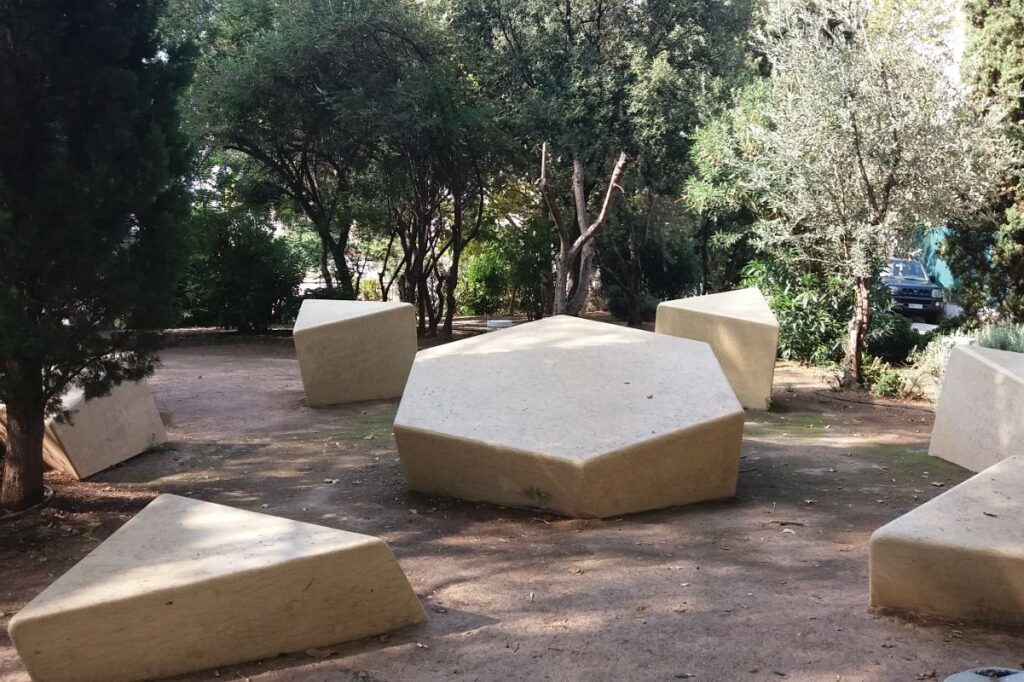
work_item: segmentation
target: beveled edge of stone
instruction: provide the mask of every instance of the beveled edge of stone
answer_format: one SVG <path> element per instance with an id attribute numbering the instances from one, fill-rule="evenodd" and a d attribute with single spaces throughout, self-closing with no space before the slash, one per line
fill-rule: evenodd
<path id="1" fill-rule="evenodd" d="M 322 299 L 305 299 L 302 303 L 292 330 L 294 335 L 301 334 L 313 330 L 348 322 L 355 319 L 365 318 L 407 308 L 414 311 L 414 307 L 410 303 L 385 301 L 357 301 Z M 318 308 L 335 308 L 334 314 L 325 316 L 324 312 L 314 310 Z"/>
<path id="2" fill-rule="evenodd" d="M 975 345 L 959 344 L 951 349 L 951 354 L 959 354 L 969 356 L 988 366 L 998 373 L 1006 376 L 1024 385 L 1024 353 L 988 348 Z"/>
<path id="3" fill-rule="evenodd" d="M 777 318 L 771 309 L 765 297 L 757 286 L 727 291 L 660 302 L 657 308 L 676 309 L 703 314 L 720 316 L 745 322 L 772 327 L 778 329 L 779 325 Z M 752 305 L 751 316 L 739 314 L 728 308 L 728 302 L 729 298 L 743 301 Z M 721 308 L 713 307 L 716 301 L 723 302 Z"/>
<path id="4" fill-rule="evenodd" d="M 733 420 L 738 416 L 745 417 L 745 410 L 737 403 L 738 409 L 707 420 L 660 432 L 627 444 L 600 451 L 590 455 L 580 456 L 562 456 L 555 453 L 531 450 L 509 445 L 502 442 L 468 437 L 416 426 L 406 425 L 395 422 L 392 428 L 410 433 L 423 433 L 436 438 L 453 440 L 462 443 L 471 444 L 490 449 L 500 450 L 518 455 L 570 465 L 579 469 L 585 469 L 590 464 L 622 455 L 644 446 L 655 444 L 661 441 L 677 437 L 687 432 L 705 428 L 718 423 Z"/>
<path id="5" fill-rule="evenodd" d="M 874 531 L 869 538 L 869 547 L 877 543 L 895 542 L 908 543 L 937 548 L 957 548 L 974 553 L 982 553 L 1024 560 L 1024 528 L 1014 519 L 1019 518 L 1002 514 L 987 516 L 985 512 L 993 513 L 995 507 L 970 509 L 976 506 L 974 496 L 976 489 L 984 490 L 993 478 L 1003 475 L 1014 476 L 1024 479 L 1024 456 L 1011 456 L 987 468 L 921 505 L 890 521 Z M 940 522 L 965 523 L 965 518 L 940 518 L 948 516 L 942 510 L 955 503 L 962 497 L 967 497 L 971 505 L 964 505 L 963 514 L 971 512 L 979 522 L 992 523 L 1020 531 L 1020 545 L 1016 547 L 994 546 L 991 541 L 992 532 L 1002 537 L 1006 532 L 996 529 L 985 536 L 974 533 L 951 533 L 947 525 L 942 532 L 922 532 L 922 525 L 916 520 L 939 509 Z M 1020 508 L 1020 516 L 1024 516 L 1024 508 Z"/>
<path id="6" fill-rule="evenodd" d="M 218 582 L 236 576 L 259 572 L 276 565 L 331 554 L 343 549 L 381 545 L 391 551 L 386 542 L 378 537 L 215 503 L 165 493 L 157 497 L 81 560 L 66 571 L 23 607 L 8 623 L 8 632 L 14 640 L 19 625 L 23 622 L 44 618 L 69 611 L 87 610 L 101 603 L 130 601 L 141 596 L 171 593 L 182 589 L 183 585 L 195 585 Z M 321 533 L 345 540 L 341 543 L 325 544 L 312 551 L 277 562 L 238 568 L 225 564 L 217 572 L 201 575 L 189 580 L 142 588 L 136 584 L 127 586 L 122 582 L 128 578 L 120 574 L 131 569 L 130 563 L 117 573 L 122 589 L 114 595 L 105 594 L 91 582 L 111 572 L 110 568 L 99 572 L 97 576 L 89 576 L 94 593 L 76 597 L 79 603 L 67 604 L 82 587 L 68 576 L 88 570 L 79 568 L 82 563 L 99 558 L 112 552 L 110 541 L 120 534 L 122 543 L 125 536 L 138 534 L 145 537 L 146 532 L 141 530 L 152 516 L 167 514 L 172 518 L 186 509 L 204 507 L 226 510 L 234 516 L 265 517 L 287 525 L 304 526 Z M 162 508 L 168 505 L 172 508 L 168 512 Z"/>

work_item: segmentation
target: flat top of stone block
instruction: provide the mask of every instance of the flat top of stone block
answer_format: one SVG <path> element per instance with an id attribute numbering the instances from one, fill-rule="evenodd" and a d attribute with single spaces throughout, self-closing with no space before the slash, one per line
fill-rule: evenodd
<path id="1" fill-rule="evenodd" d="M 660 306 L 696 311 L 725 316 L 768 325 L 778 326 L 777 320 L 761 291 L 756 287 L 735 290 L 662 302 Z"/>
<path id="2" fill-rule="evenodd" d="M 556 316 L 425 350 L 418 355 L 395 420 L 396 426 L 418 429 L 562 459 L 581 460 L 609 453 L 673 432 L 743 412 L 709 345 L 701 342 L 566 316 Z"/>
<path id="3" fill-rule="evenodd" d="M 34 617 L 136 596 L 329 553 L 345 548 L 381 542 L 378 538 L 172 495 L 164 494 L 157 498 L 49 587 L 19 613 L 18 617 Z"/>
<path id="4" fill-rule="evenodd" d="M 1002 461 L 884 526 L 875 533 L 875 537 L 891 537 L 913 541 L 1024 558 L 1024 506 L 1021 502 L 1024 491 L 1024 457 L 1013 456 Z"/>
<path id="5" fill-rule="evenodd" d="M 1019 381 L 1024 382 L 1024 353 L 1000 350 L 971 345 L 961 345 L 954 346 L 953 352 L 971 355 L 992 366 L 999 371 L 1010 375 Z"/>
<path id="6" fill-rule="evenodd" d="M 298 332 L 312 328 L 328 325 L 370 315 L 411 306 L 407 303 L 395 302 L 332 300 L 307 299 L 302 302 L 299 313 L 293 328 L 293 332 Z"/>

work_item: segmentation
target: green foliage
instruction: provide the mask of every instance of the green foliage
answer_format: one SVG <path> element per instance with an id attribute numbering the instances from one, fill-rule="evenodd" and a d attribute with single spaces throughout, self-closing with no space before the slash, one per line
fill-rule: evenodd
<path id="1" fill-rule="evenodd" d="M 780 325 L 779 354 L 782 359 L 801 361 L 816 365 L 825 365 L 839 361 L 843 357 L 847 328 L 846 320 L 850 317 L 853 301 L 853 294 L 841 279 L 809 273 L 800 274 L 777 261 L 767 259 L 753 261 L 744 269 L 742 286 L 757 286 L 767 297 Z"/>
<path id="2" fill-rule="evenodd" d="M 248 332 L 266 332 L 272 324 L 284 322 L 296 315 L 299 287 L 305 272 L 303 259 L 285 238 L 275 235 L 272 227 L 258 217 L 243 210 L 227 211 L 207 208 L 199 210 L 195 217 L 196 249 L 191 258 L 179 294 L 183 312 L 182 324 L 198 326 L 212 325 Z"/>
<path id="3" fill-rule="evenodd" d="M 436 47 L 421 5 L 397 0 L 352 0 L 344 3 L 325 0 L 227 0 L 217 4 L 204 26 L 207 47 L 193 94 L 195 128 L 210 144 L 245 153 L 295 210 L 302 212 L 319 235 L 332 267 L 336 285 L 346 298 L 355 297 L 348 244 L 364 192 L 374 191 L 373 162 L 380 159 L 381 146 L 388 135 L 406 134 L 415 138 L 424 127 L 443 126 L 445 112 L 451 112 L 456 94 L 443 88 L 451 81 L 441 77 L 450 64 L 433 58 Z"/>
<path id="4" fill-rule="evenodd" d="M 1024 353 L 1024 324 L 1003 323 L 985 326 L 978 331 L 976 335 L 978 345 L 983 347 L 1015 352 Z"/>
<path id="5" fill-rule="evenodd" d="M 902 378 L 899 372 L 893 369 L 879 358 L 871 357 L 864 367 L 864 384 L 873 393 L 882 397 L 893 398 L 900 396 L 902 384 Z"/>
<path id="6" fill-rule="evenodd" d="M 609 310 L 617 318 L 628 321 L 639 310 L 641 321 L 653 321 L 658 303 L 663 300 L 674 299 L 691 294 L 696 290 L 699 274 L 692 236 L 678 210 L 651 211 L 653 225 L 644 225 L 644 213 L 624 207 L 601 236 L 598 243 L 601 290 Z"/>
<path id="7" fill-rule="evenodd" d="M 756 286 L 766 295 L 780 325 L 779 355 L 782 359 L 795 360 L 816 365 L 828 365 L 843 360 L 848 334 L 848 322 L 854 303 L 853 293 L 841 278 L 824 276 L 813 273 L 799 273 L 781 262 L 769 259 L 751 261 L 744 269 L 741 286 Z M 903 363 L 922 339 L 912 328 L 910 320 L 891 311 L 892 303 L 888 290 L 877 286 L 871 293 L 872 319 L 867 341 L 868 352 L 883 362 Z"/>
<path id="8" fill-rule="evenodd" d="M 895 364 L 905 363 L 912 352 L 922 341 L 921 335 L 912 328 L 910 319 L 895 312 L 883 308 L 877 310 L 872 316 L 870 329 L 868 333 L 866 349 L 868 354 L 885 362 Z"/>
<path id="9" fill-rule="evenodd" d="M 551 263 L 553 256 L 553 230 L 546 219 L 535 215 L 521 226 L 507 226 L 492 237 L 476 243 L 468 251 L 460 271 L 459 306 L 465 313 L 477 315 L 512 314 L 524 314 L 531 319 L 538 319 L 544 314 L 545 306 L 550 304 Z"/>
<path id="10" fill-rule="evenodd" d="M 178 97 L 191 78 L 190 48 L 169 43 L 156 31 L 163 1 L 85 3 L 73 0 L 45 2 L 0 2 L 0 253 L 0 401 L 23 409 L 28 398 L 24 381 L 17 387 L 8 371 L 17 366 L 34 376 L 51 411 L 58 408 L 61 396 L 72 385 L 84 385 L 87 397 L 102 395 L 120 381 L 138 379 L 152 371 L 153 338 L 139 332 L 160 327 L 173 319 L 173 289 L 181 266 L 181 226 L 188 209 L 186 176 L 190 170 L 189 148 L 179 129 Z"/>
<path id="11" fill-rule="evenodd" d="M 89 2 L 54 0 L 46 2 L 13 1 L 0 3 L 0 305 L 0 402 L 6 404 L 10 435 L 0 506 L 21 510 L 42 499 L 42 431 L 45 412 L 59 412 L 63 395 L 71 386 L 82 386 L 87 399 L 106 394 L 114 384 L 143 377 L 152 371 L 156 336 L 148 332 L 173 319 L 172 293 L 179 270 L 179 227 L 187 211 L 188 146 L 179 129 L 178 97 L 191 78 L 190 49 L 161 37 L 157 27 L 164 3 L 158 0 L 126 2 Z"/>
<path id="12" fill-rule="evenodd" d="M 1024 182 L 1019 165 L 1001 178 L 1001 193 L 982 210 L 954 222 L 945 243 L 943 255 L 960 284 L 955 292 L 968 317 L 975 318 L 982 309 L 990 308 L 1006 320 L 1024 322 L 1024 218 L 1019 205 L 1024 192 Z M 998 113 L 1001 123 L 1002 142 L 1019 159 L 1024 150 L 1024 100 L 1021 96 L 1021 82 L 1024 77 L 1024 4 L 1016 0 L 969 0 L 965 5 L 968 27 L 968 43 L 964 70 L 971 84 L 977 109 Z"/>

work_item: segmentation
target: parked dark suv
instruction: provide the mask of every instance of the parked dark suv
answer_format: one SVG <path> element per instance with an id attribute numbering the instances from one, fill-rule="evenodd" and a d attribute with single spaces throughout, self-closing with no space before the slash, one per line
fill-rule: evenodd
<path id="1" fill-rule="evenodd" d="M 921 316 L 926 322 L 934 324 L 940 321 L 944 308 L 943 291 L 942 287 L 932 282 L 921 262 L 907 259 L 893 259 L 882 272 L 882 282 L 889 287 L 898 310 L 902 314 L 910 317 Z"/>

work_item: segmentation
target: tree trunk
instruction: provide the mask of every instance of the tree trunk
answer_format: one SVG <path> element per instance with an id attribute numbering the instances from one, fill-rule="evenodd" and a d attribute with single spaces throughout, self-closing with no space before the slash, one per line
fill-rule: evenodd
<path id="1" fill-rule="evenodd" d="M 336 290 L 341 297 L 347 300 L 355 300 L 355 294 L 352 279 L 345 255 L 346 245 L 339 243 L 335 243 L 331 245 L 331 253 L 335 266 L 335 270 Z"/>
<path id="2" fill-rule="evenodd" d="M 628 273 L 627 298 L 628 309 L 627 314 L 627 324 L 632 327 L 642 327 L 641 297 L 642 291 L 642 271 L 640 259 L 639 248 L 635 226 L 630 221 L 629 228 L 628 251 L 629 249 Z"/>
<path id="3" fill-rule="evenodd" d="M 552 315 L 567 314 L 568 298 L 568 271 L 571 265 L 568 261 L 570 256 L 568 243 L 561 244 L 559 253 L 556 257 L 554 291 L 552 309 Z"/>
<path id="4" fill-rule="evenodd" d="M 465 246 L 463 240 L 463 216 L 461 195 L 456 195 L 454 202 L 452 231 L 451 262 L 447 275 L 446 298 L 447 302 L 442 331 L 442 339 L 451 340 L 453 332 L 453 322 L 457 307 L 456 290 L 458 283 L 458 274 L 462 250 Z"/>
<path id="5" fill-rule="evenodd" d="M 574 281 L 575 285 L 567 303 L 566 310 L 568 315 L 578 316 L 585 312 L 587 302 L 589 297 L 591 281 L 593 273 L 593 262 L 596 248 L 594 240 L 589 240 L 583 247 L 580 256 L 578 270 L 575 274 Z"/>
<path id="6" fill-rule="evenodd" d="M 330 272 L 328 260 L 328 246 L 321 238 L 320 247 L 320 259 L 319 264 L 321 276 L 324 281 L 327 292 L 333 292 L 334 288 L 333 278 Z"/>
<path id="7" fill-rule="evenodd" d="M 849 335 L 846 364 L 842 385 L 847 388 L 859 385 L 863 379 L 863 352 L 870 323 L 870 282 L 868 277 L 856 277 L 854 281 L 855 293 L 855 303 L 853 316 L 849 325 Z"/>
<path id="8" fill-rule="evenodd" d="M 710 220 L 705 218 L 701 220 L 700 254 L 701 268 L 700 294 L 703 295 L 710 293 L 709 271 L 710 266 L 709 242 L 711 237 L 710 230 Z"/>
<path id="9" fill-rule="evenodd" d="M 606 222 L 618 194 L 622 193 L 621 181 L 627 162 L 626 152 L 621 152 L 612 172 L 601 210 L 593 222 L 588 224 L 588 214 L 583 165 L 578 158 L 573 158 L 573 194 L 577 221 L 574 230 L 578 229 L 579 235 L 574 235 L 563 218 L 553 191 L 547 181 L 547 143 L 542 146 L 541 178 L 539 184 L 541 194 L 559 234 L 560 246 L 555 265 L 555 287 L 552 311 L 554 315 L 563 314 L 578 315 L 585 307 L 589 292 L 594 250 L 593 241 Z"/>
<path id="10" fill-rule="evenodd" d="M 42 365 L 38 360 L 8 360 L 5 364 L 5 371 L 9 379 L 10 390 L 6 407 L 8 442 L 5 460 L 3 483 L 0 492 L 0 507 L 13 511 L 20 511 L 41 502 L 43 498 L 43 459 L 42 454 L 45 423 L 45 400 L 42 387 Z"/>

